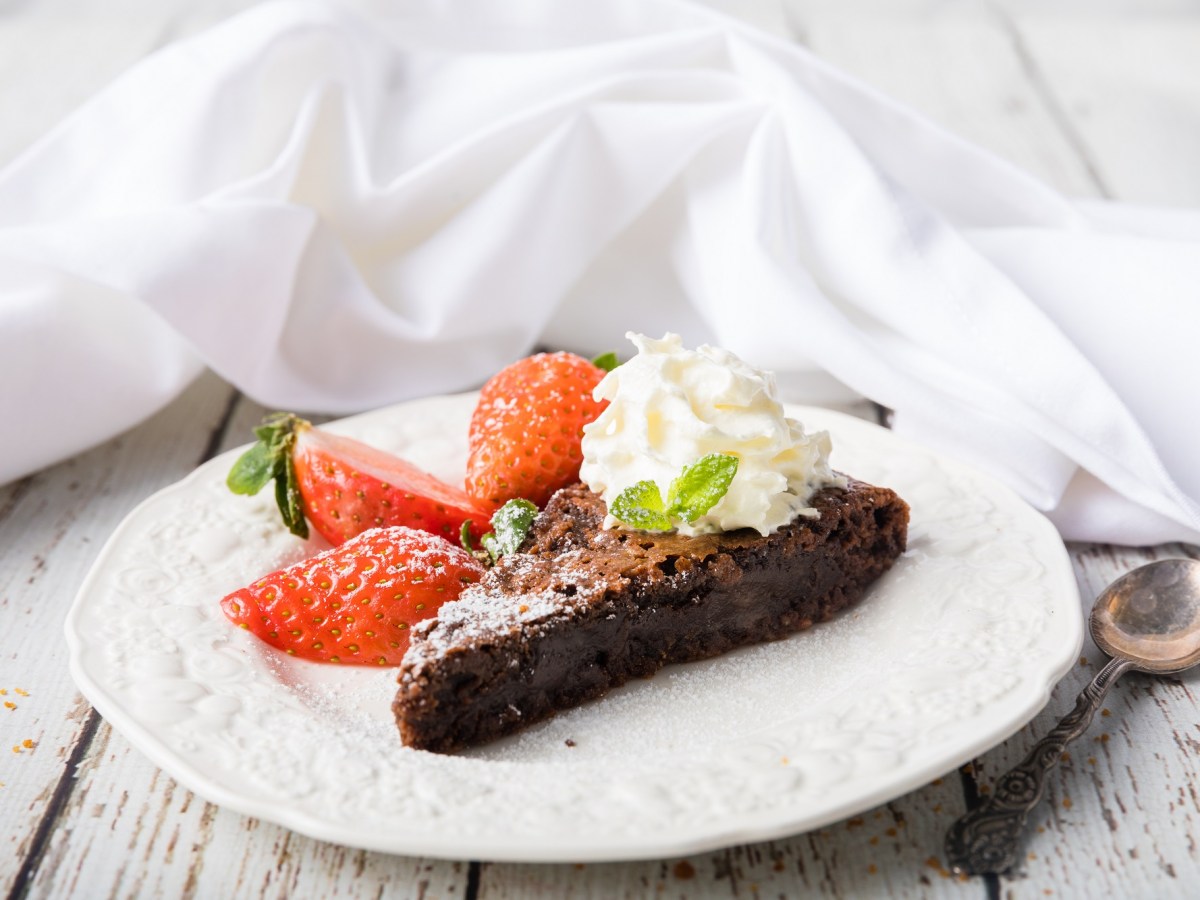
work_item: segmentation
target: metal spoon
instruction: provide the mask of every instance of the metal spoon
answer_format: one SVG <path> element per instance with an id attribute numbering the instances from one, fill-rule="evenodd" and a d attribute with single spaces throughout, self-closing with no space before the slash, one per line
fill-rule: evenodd
<path id="1" fill-rule="evenodd" d="M 1026 819 L 1041 798 L 1047 773 L 1059 762 L 1066 746 L 1086 730 L 1113 683 L 1130 668 L 1155 675 L 1183 671 L 1200 662 L 1200 560 L 1172 559 L 1147 564 L 1120 577 L 1100 594 L 1090 616 L 1090 632 L 1097 646 L 1111 658 L 1079 696 L 1074 709 L 1060 720 L 1056 727 L 1033 747 L 1025 759 L 1000 779 L 993 793 L 983 804 L 957 820 L 946 835 L 945 850 L 950 867 L 959 874 L 1001 873 L 1013 868 Z"/>

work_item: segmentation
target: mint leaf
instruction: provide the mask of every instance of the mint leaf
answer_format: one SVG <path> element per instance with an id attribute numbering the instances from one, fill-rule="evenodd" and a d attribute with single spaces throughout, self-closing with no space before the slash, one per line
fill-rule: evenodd
<path id="1" fill-rule="evenodd" d="M 491 516 L 493 531 L 481 536 L 480 543 L 486 553 L 482 554 L 471 547 L 470 532 L 470 520 L 465 521 L 460 532 L 460 541 L 463 547 L 486 563 L 496 564 L 502 556 L 516 553 L 525 539 L 538 513 L 537 507 L 528 500 L 518 498 L 508 501 Z"/>
<path id="2" fill-rule="evenodd" d="M 516 552 L 524 541 L 538 513 L 537 507 L 530 501 L 523 499 L 512 499 L 505 503 L 490 519 L 495 535 L 495 543 L 499 550 L 499 555 L 507 555 Z"/>
<path id="3" fill-rule="evenodd" d="M 654 481 L 641 481 L 623 490 L 612 503 L 609 512 L 614 518 L 635 529 L 645 531 L 665 531 L 673 528 L 673 520 L 680 520 L 691 524 L 708 512 L 724 497 L 738 469 L 739 459 L 733 455 L 713 453 L 684 468 L 679 476 L 671 483 L 666 504 L 657 485 Z"/>
<path id="4" fill-rule="evenodd" d="M 670 519 L 665 512 L 660 490 L 655 482 L 647 480 L 638 482 L 622 491 L 614 501 L 609 511 L 612 516 L 627 525 L 639 530 L 648 531 L 665 531 L 671 529 L 672 525 Z"/>
<path id="5" fill-rule="evenodd" d="M 615 352 L 609 351 L 593 358 L 592 363 L 606 372 L 611 372 L 621 364 L 619 358 Z"/>
<path id="6" fill-rule="evenodd" d="M 714 507 L 725 495 L 738 469 L 739 459 L 732 455 L 713 453 L 684 468 L 681 474 L 671 484 L 668 494 L 667 514 L 689 523 L 694 522 Z"/>

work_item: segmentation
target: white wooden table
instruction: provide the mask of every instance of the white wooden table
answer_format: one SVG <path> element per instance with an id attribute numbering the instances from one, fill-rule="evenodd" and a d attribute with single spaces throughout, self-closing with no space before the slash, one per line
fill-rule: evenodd
<path id="1" fill-rule="evenodd" d="M 145 424 L 103 446 L 0 490 L 0 841 L 0 891 L 11 897 L 172 896 L 227 897 L 789 897 L 798 895 L 936 897 L 1196 897 L 1200 862 L 1200 718 L 1193 677 L 1151 680 L 1134 674 L 1118 686 L 1092 730 L 1053 774 L 1021 874 L 962 882 L 949 876 L 940 859 L 944 830 L 1066 710 L 1101 658 L 1090 643 L 1041 716 L 1003 746 L 905 797 L 819 832 L 680 859 L 609 865 L 522 865 L 396 857 L 325 844 L 212 806 L 176 784 L 113 732 L 77 692 L 67 672 L 61 624 L 79 583 L 111 530 L 135 504 L 215 453 L 243 442 L 262 411 L 212 374 Z M 712 0 L 716 5 L 793 39 L 1069 193 L 1165 205 L 1200 206 L 1200 2 L 1194 0 L 1111 0 L 1083 3 L 787 0 Z M 118 72 L 160 45 L 247 6 L 250 0 L 62 2 L 50 4 L 0 0 L 0 165 Z M 1195 546 L 1172 545 L 1133 549 L 1076 544 L 1069 547 L 1086 605 L 1111 578 L 1148 560 L 1200 554 Z"/>

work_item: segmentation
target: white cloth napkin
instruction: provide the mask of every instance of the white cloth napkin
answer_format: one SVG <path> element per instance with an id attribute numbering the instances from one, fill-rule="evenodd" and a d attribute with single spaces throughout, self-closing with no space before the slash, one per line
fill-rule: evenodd
<path id="1" fill-rule="evenodd" d="M 856 391 L 896 410 L 896 430 L 991 470 L 1055 520 L 1065 537 L 1131 543 L 1200 539 L 1200 423 L 1188 414 L 1200 382 L 1200 216 L 1078 207 L 1024 173 L 941 130 L 799 49 L 712 12 L 671 0 L 487 2 L 483 0 L 373 4 L 361 15 L 310 2 L 268 3 L 139 63 L 0 174 L 0 419 L 6 430 L 0 480 L 11 479 L 110 437 L 168 403 L 206 364 L 267 406 L 339 413 L 472 386 L 538 342 L 593 352 L 622 346 L 626 329 L 716 343 L 778 373 L 793 399 L 822 402 Z"/>

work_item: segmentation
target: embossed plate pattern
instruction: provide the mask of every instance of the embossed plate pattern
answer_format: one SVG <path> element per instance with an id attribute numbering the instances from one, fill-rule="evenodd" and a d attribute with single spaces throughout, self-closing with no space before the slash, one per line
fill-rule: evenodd
<path id="1" fill-rule="evenodd" d="M 920 786 L 1010 735 L 1044 706 L 1052 686 L 1077 658 L 1083 634 L 1077 589 L 1062 543 L 1048 522 L 996 482 L 856 419 L 817 409 L 792 408 L 806 426 L 831 430 L 837 468 L 896 489 L 913 507 L 909 552 L 856 609 L 794 638 L 671 669 L 497 744 L 452 757 L 401 748 L 388 712 L 394 673 L 367 668 L 319 666 L 282 657 L 226 623 L 216 601 L 259 575 L 317 550 L 283 531 L 268 497 L 235 497 L 222 484 L 235 453 L 219 457 L 137 507 L 114 533 L 83 585 L 65 625 L 75 680 L 105 718 L 170 775 L 211 801 L 319 838 L 368 849 L 454 858 L 543 861 L 655 858 L 799 832 L 854 814 Z M 445 478 L 461 477 L 472 395 L 416 401 L 327 426 L 397 452 Z"/>

